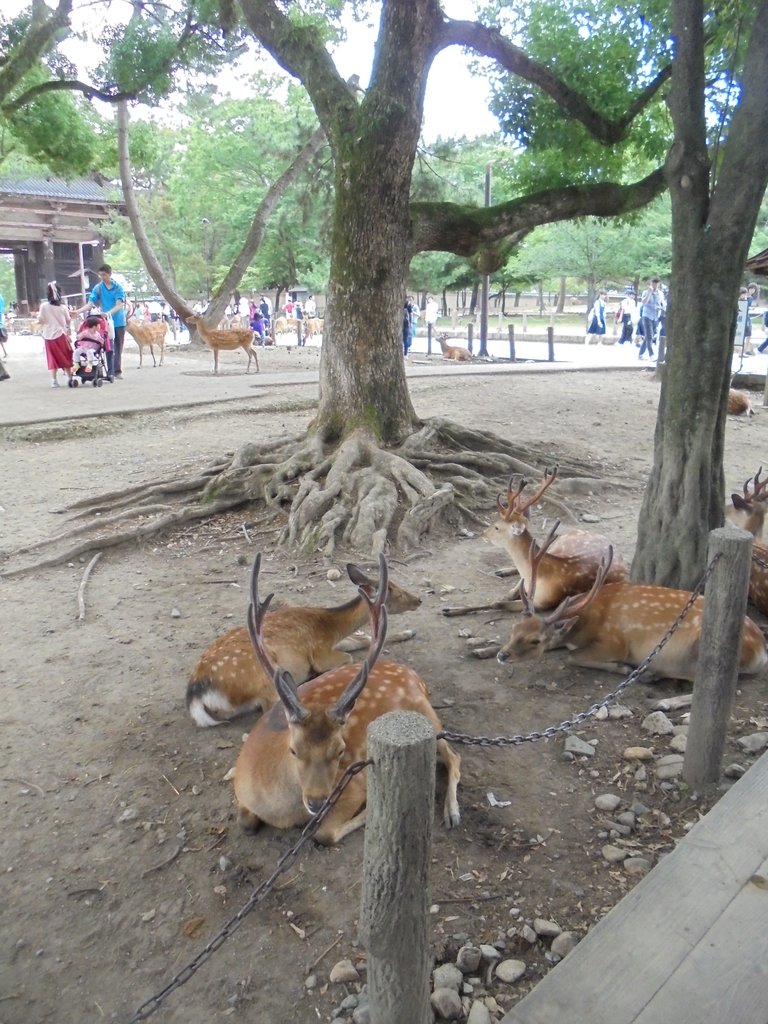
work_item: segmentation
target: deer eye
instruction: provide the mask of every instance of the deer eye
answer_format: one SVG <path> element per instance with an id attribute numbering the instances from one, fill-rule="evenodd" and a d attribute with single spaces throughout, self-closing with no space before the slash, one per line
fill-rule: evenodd
<path id="1" fill-rule="evenodd" d="M 295 757 L 297 756 L 295 749 L 291 747 L 292 748 L 289 748 L 291 755 Z"/>

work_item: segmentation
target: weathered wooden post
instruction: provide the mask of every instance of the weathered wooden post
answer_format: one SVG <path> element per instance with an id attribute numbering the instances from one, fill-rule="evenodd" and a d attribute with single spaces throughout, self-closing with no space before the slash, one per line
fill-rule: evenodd
<path id="1" fill-rule="evenodd" d="M 516 360 L 515 341 L 514 332 L 515 334 L 514 324 L 510 323 L 508 326 L 509 339 L 510 353 L 510 360 L 515 363 Z"/>
<path id="2" fill-rule="evenodd" d="M 746 608 L 751 561 L 752 535 L 730 524 L 710 532 L 708 551 L 708 565 L 718 552 L 722 555 L 706 584 L 699 654 L 694 683 L 689 732 L 684 761 L 683 778 L 692 789 L 697 790 L 719 780 L 728 722 L 731 711 L 738 673 L 740 638 Z"/>
<path id="3" fill-rule="evenodd" d="M 474 325 L 470 322 L 467 326 L 467 346 L 470 353 L 474 352 L 473 351 L 473 335 Z"/>
<path id="4" fill-rule="evenodd" d="M 522 318 L 523 333 L 527 333 L 528 325 L 528 313 L 523 311 Z"/>
<path id="5" fill-rule="evenodd" d="M 363 884 L 360 939 L 367 952 L 367 975 L 371 1024 L 432 1024 L 429 978 L 431 965 L 428 936 L 429 873 L 434 805 L 436 739 L 433 727 L 425 717 L 413 712 L 391 712 L 375 720 L 368 729 L 368 753 L 373 763 L 367 770 L 367 815 L 364 849 Z"/>
<path id="6" fill-rule="evenodd" d="M 549 363 L 554 361 L 554 348 L 553 341 L 554 329 L 550 325 L 547 329 L 548 359 Z"/>

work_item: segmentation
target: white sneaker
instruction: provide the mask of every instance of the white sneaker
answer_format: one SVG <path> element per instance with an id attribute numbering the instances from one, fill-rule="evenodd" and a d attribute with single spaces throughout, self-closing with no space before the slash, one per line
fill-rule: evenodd
<path id="1" fill-rule="evenodd" d="M 51 386 L 53 388 L 59 388 L 60 386 L 58 381 L 57 380 L 53 380 Z"/>

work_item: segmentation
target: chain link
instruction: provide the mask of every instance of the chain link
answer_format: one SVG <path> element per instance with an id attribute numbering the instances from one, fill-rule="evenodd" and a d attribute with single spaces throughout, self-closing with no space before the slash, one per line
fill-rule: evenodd
<path id="1" fill-rule="evenodd" d="M 444 730 L 439 733 L 438 738 L 460 744 L 488 747 L 498 747 L 515 746 L 550 738 L 569 731 L 611 704 L 633 683 L 639 678 L 669 641 L 685 618 L 704 589 L 706 583 L 722 555 L 718 553 L 714 557 L 695 587 L 685 605 L 667 632 L 641 664 L 602 701 L 593 705 L 573 718 L 551 726 L 522 735 L 488 737 L 484 736 L 477 737 L 461 733 L 456 733 Z"/>
<path id="2" fill-rule="evenodd" d="M 336 784 L 318 813 L 307 823 L 295 845 L 281 857 L 271 875 L 254 890 L 247 902 L 224 926 L 194 959 L 181 969 L 162 990 L 143 1003 L 125 1023 L 136 1024 L 149 1018 L 173 991 L 184 985 L 196 972 L 224 943 L 240 926 L 248 914 L 269 894 L 280 875 L 295 863 L 302 848 L 317 832 L 320 826 L 338 800 L 351 779 L 372 762 L 368 760 L 353 763 L 349 766 Z"/>

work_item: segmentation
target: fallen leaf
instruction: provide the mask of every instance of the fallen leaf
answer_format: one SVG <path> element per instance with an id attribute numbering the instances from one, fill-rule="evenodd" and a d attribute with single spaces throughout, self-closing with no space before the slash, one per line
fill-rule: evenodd
<path id="1" fill-rule="evenodd" d="M 203 925 L 205 921 L 205 917 L 194 917 L 185 923 L 182 927 L 182 931 L 185 936 L 192 939 L 198 938 Z"/>

